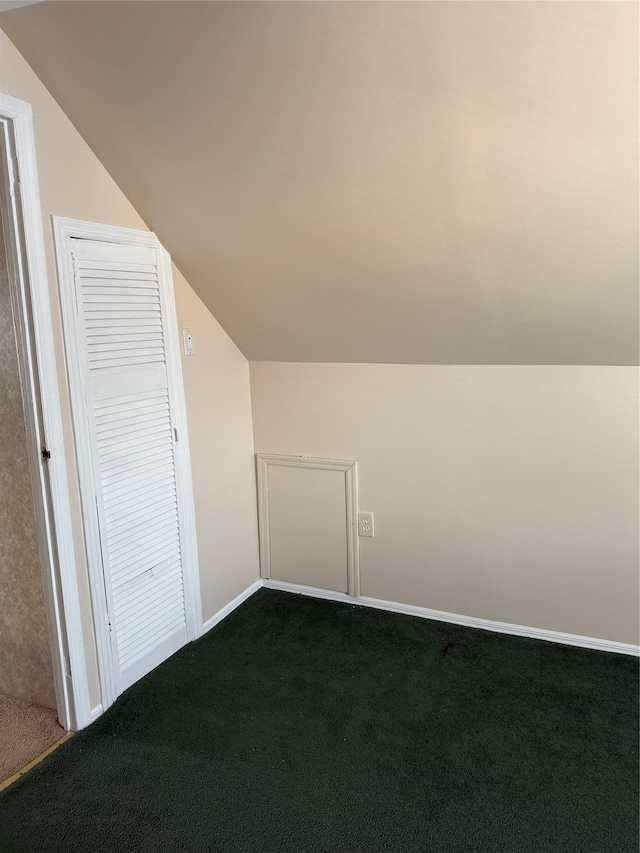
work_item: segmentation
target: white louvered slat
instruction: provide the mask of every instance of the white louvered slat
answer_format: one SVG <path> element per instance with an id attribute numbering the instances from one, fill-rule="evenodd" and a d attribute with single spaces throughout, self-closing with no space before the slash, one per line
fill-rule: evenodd
<path id="1" fill-rule="evenodd" d="M 127 549 L 113 556 L 110 566 L 112 575 L 121 579 L 132 576 L 129 571 L 136 573 L 142 570 L 142 564 L 146 561 L 148 567 L 152 567 L 171 555 L 175 538 L 175 530 L 173 526 L 150 537 L 137 541 Z"/>
<path id="2" fill-rule="evenodd" d="M 124 657 L 135 657 L 138 652 L 138 647 L 146 645 L 151 637 L 157 638 L 163 636 L 168 623 L 173 627 L 178 619 L 184 619 L 184 604 L 178 600 L 168 602 L 163 608 L 150 608 L 144 618 L 138 613 L 135 620 L 129 619 L 119 633 L 118 645 Z"/>
<path id="3" fill-rule="evenodd" d="M 116 402 L 108 400 L 95 401 L 95 411 L 97 420 L 108 417 L 113 414 L 119 411 L 127 411 L 134 408 L 140 408 L 148 405 L 150 401 L 164 401 L 168 404 L 168 396 L 165 389 L 138 391 L 134 395 L 128 394 L 124 395 Z"/>
<path id="4" fill-rule="evenodd" d="M 104 479 L 103 483 L 105 487 L 137 475 L 137 471 L 141 476 L 154 465 L 164 464 L 166 457 L 166 440 L 139 450 L 129 450 L 123 455 L 117 455 L 111 460 L 102 459 L 101 463 L 104 470 Z"/>
<path id="5" fill-rule="evenodd" d="M 146 502 L 140 501 L 132 507 L 120 510 L 111 517 L 107 516 L 107 520 L 112 533 L 113 540 L 121 541 L 129 532 L 136 533 L 150 523 L 154 523 L 161 519 L 169 522 L 173 514 L 177 514 L 175 496 L 158 495 L 156 499 Z"/>
<path id="6" fill-rule="evenodd" d="M 146 320 L 154 322 L 160 322 L 160 310 L 152 307 L 144 307 L 137 309 L 123 309 L 120 313 L 111 309 L 97 307 L 94 309 L 88 309 L 85 314 L 87 324 L 94 322 L 100 324 L 108 328 L 117 325 L 119 319 L 126 319 L 135 322 L 141 322 Z"/>
<path id="7" fill-rule="evenodd" d="M 126 426 L 134 433 L 137 429 L 141 429 L 149 425 L 151 421 L 170 419 L 170 410 L 166 403 L 156 403 L 151 400 L 147 406 L 128 410 L 116 411 L 103 417 L 96 418 L 96 430 L 102 438 L 110 431 Z"/>
<path id="8" fill-rule="evenodd" d="M 118 353 L 120 350 L 136 352 L 145 351 L 149 348 L 159 348 L 163 349 L 163 343 L 160 335 L 145 336 L 145 340 L 133 340 L 113 341 L 107 340 L 94 342 L 88 346 L 88 351 L 90 355 L 96 353 Z"/>
<path id="9" fill-rule="evenodd" d="M 109 521 L 109 525 L 112 529 L 110 542 L 124 542 L 131 536 L 135 537 L 140 529 L 145 529 L 149 524 L 161 521 L 168 527 L 177 521 L 177 514 L 175 498 L 171 503 L 167 502 L 162 504 L 158 503 L 155 505 L 116 521 Z"/>
<path id="10" fill-rule="evenodd" d="M 153 579 L 153 585 L 149 584 L 142 585 L 140 581 L 140 575 L 126 582 L 119 588 L 114 588 L 114 597 L 116 612 L 119 616 L 126 616 L 132 609 L 139 608 L 141 604 L 148 596 L 150 588 L 156 598 L 164 600 L 174 594 L 180 585 L 180 576 L 174 571 L 170 571 Z"/>
<path id="11" fill-rule="evenodd" d="M 179 593 L 179 577 L 171 577 L 161 585 L 154 586 L 152 591 L 155 607 L 162 611 L 166 619 L 165 607 L 171 606 L 172 601 L 176 601 L 176 593 Z M 127 591 L 127 606 L 121 606 L 115 605 L 116 618 L 120 620 L 129 619 L 132 610 L 139 612 L 139 608 L 144 605 L 144 598 L 140 595 L 134 597 L 129 591 L 130 587 Z M 135 623 L 140 627 L 142 627 L 142 623 Z"/>
<path id="12" fill-rule="evenodd" d="M 112 282 L 116 285 L 123 281 L 148 281 L 157 283 L 157 277 L 154 273 L 135 270 L 121 270 L 89 269 L 79 269 L 79 280 L 81 285 L 85 285 L 89 281 L 108 281 Z"/>
<path id="13" fill-rule="evenodd" d="M 149 594 L 166 596 L 180 586 L 179 558 L 168 562 L 167 567 L 157 571 L 153 568 L 120 580 L 114 587 L 114 601 L 117 614 L 123 615 L 143 605 Z"/>
<path id="14" fill-rule="evenodd" d="M 184 608 L 170 608 L 167 613 L 163 613 L 157 621 L 145 627 L 145 629 L 119 639 L 118 646 L 121 658 L 127 662 L 135 660 L 145 646 L 155 646 L 165 634 L 167 628 L 171 629 L 179 624 L 184 618 Z"/>
<path id="15" fill-rule="evenodd" d="M 144 297 L 139 297 L 126 304 L 118 300 L 112 303 L 101 297 L 98 301 L 92 302 L 88 300 L 86 294 L 83 294 L 83 301 L 85 308 L 85 318 L 89 320 L 93 319 L 111 322 L 119 319 L 143 317 L 161 317 L 161 308 L 159 302 L 155 299 L 148 300 Z"/>
<path id="16" fill-rule="evenodd" d="M 135 332 L 128 334 L 124 333 L 120 334 L 97 334 L 92 337 L 91 341 L 88 345 L 89 349 L 93 347 L 96 348 L 102 345 L 113 346 L 120 343 L 137 345 L 143 345 L 148 342 L 162 341 L 162 335 L 160 331 L 155 332 L 136 333 Z"/>
<path id="17" fill-rule="evenodd" d="M 131 366 L 155 363 L 164 363 L 164 357 L 161 353 L 160 355 L 132 356 L 123 356 L 116 358 L 98 358 L 90 359 L 92 366 L 104 368 L 116 368 L 120 369 L 126 366 Z"/>
<path id="18" fill-rule="evenodd" d="M 120 571 L 112 567 L 112 573 L 114 593 L 120 586 L 132 583 L 139 577 L 147 572 L 151 572 L 154 576 L 164 574 L 163 566 L 171 564 L 175 561 L 180 562 L 180 553 L 178 547 L 170 547 L 161 552 L 156 548 L 148 550 L 141 556 L 134 560 L 127 562 Z M 131 600 L 131 594 L 128 599 Z"/>
<path id="19" fill-rule="evenodd" d="M 126 440 L 105 448 L 100 455 L 101 464 L 110 469 L 111 464 L 124 463 L 129 459 L 145 458 L 150 454 L 162 451 L 166 452 L 171 445 L 171 434 L 167 431 L 163 431 L 163 433 L 157 436 Z"/>
<path id="20" fill-rule="evenodd" d="M 170 578 L 171 582 L 167 582 L 162 586 L 154 586 L 153 593 L 154 605 L 162 614 L 166 618 L 165 608 L 171 607 L 176 598 L 176 592 L 179 592 L 179 578 Z M 135 609 L 139 615 L 139 608 L 144 605 L 144 600 L 140 595 L 133 600 L 129 594 L 127 598 L 128 607 L 115 607 L 116 616 L 121 620 L 129 618 L 133 609 Z M 144 623 L 140 621 L 133 623 L 134 627 L 141 629 L 144 627 Z M 132 633 L 141 633 L 141 631 L 133 631 Z"/>
<path id="21" fill-rule="evenodd" d="M 121 447 L 125 448 L 137 444 L 143 444 L 164 437 L 169 433 L 171 428 L 170 420 L 166 414 L 163 418 L 154 417 L 150 423 L 140 423 L 132 424 L 127 432 L 120 432 L 119 427 L 114 425 L 113 432 L 104 431 L 100 434 L 101 452 L 105 455 Z"/>
<path id="22" fill-rule="evenodd" d="M 121 557 L 128 552 L 135 553 L 135 548 L 141 543 L 150 541 L 160 533 L 164 535 L 177 535 L 178 525 L 174 512 L 168 512 L 165 516 L 155 518 L 153 523 L 149 523 L 144 526 L 144 533 L 140 534 L 137 530 L 133 533 L 126 533 L 118 537 L 118 544 L 110 545 L 110 553 L 112 553 L 115 559 Z"/>
<path id="23" fill-rule="evenodd" d="M 134 638 L 130 644 L 118 644 L 119 656 L 121 666 L 124 671 L 138 662 L 144 656 L 152 653 L 162 642 L 166 638 L 171 638 L 174 633 L 178 633 L 178 639 L 174 644 L 178 649 L 184 644 L 184 640 L 180 640 L 183 624 L 185 620 L 184 610 L 174 616 L 172 620 L 167 622 L 166 619 L 157 627 L 153 633 Z M 167 655 L 163 655 L 160 659 L 165 659 Z"/>
<path id="24" fill-rule="evenodd" d="M 155 287 L 157 283 L 155 280 L 137 279 L 128 280 L 124 279 L 113 281 L 103 278 L 83 278 L 81 281 L 82 289 L 86 296 L 96 296 L 100 295 L 109 296 L 114 296 L 119 294 L 123 296 L 130 297 L 137 295 L 151 297 L 155 297 Z"/>
<path id="25" fill-rule="evenodd" d="M 130 477 L 123 477 L 120 483 L 103 488 L 103 494 L 106 500 L 112 501 L 133 498 L 143 493 L 148 489 L 160 484 L 169 486 L 174 480 L 175 474 L 171 463 L 166 464 L 148 472 L 147 476 L 141 477 L 135 470 Z"/>
<path id="26" fill-rule="evenodd" d="M 130 567 L 137 568 L 145 561 L 151 566 L 155 565 L 163 560 L 172 556 L 174 549 L 177 545 L 173 538 L 173 531 L 169 529 L 147 539 L 142 537 L 131 547 L 127 549 L 119 555 L 111 555 L 110 564 L 112 574 L 122 573 Z"/>
<path id="27" fill-rule="evenodd" d="M 124 288 L 128 286 L 139 288 L 149 288 L 153 290 L 158 283 L 157 276 L 143 271 L 119 271 L 97 270 L 78 270 L 78 281 L 83 289 L 97 287 L 111 291 L 118 288 Z"/>
<path id="28" fill-rule="evenodd" d="M 162 446 L 155 448 L 150 448 L 148 452 L 143 454 L 134 454 L 121 460 L 119 459 L 108 465 L 104 464 L 103 486 L 105 486 L 115 483 L 119 483 L 130 477 L 136 477 L 138 472 L 141 475 L 155 465 L 164 463 L 166 457 L 166 453 Z"/>
<path id="29" fill-rule="evenodd" d="M 138 611 L 135 618 L 121 621 L 118 637 L 118 642 L 127 641 L 131 638 L 144 636 L 162 627 L 163 622 L 175 615 L 184 611 L 183 601 L 179 600 L 171 600 L 165 603 L 164 607 L 158 607 L 154 597 L 154 608 L 146 608 L 144 613 Z"/>
<path id="30" fill-rule="evenodd" d="M 116 358 L 125 356 L 129 354 L 134 355 L 144 355 L 157 352 L 164 353 L 163 343 L 159 337 L 153 338 L 142 341 L 131 341 L 114 343 L 110 342 L 97 342 L 88 347 L 88 353 L 90 360 L 95 360 L 101 358 Z"/>
<path id="31" fill-rule="evenodd" d="M 142 332 L 121 329 L 121 334 L 100 334 L 92 336 L 87 346 L 88 353 L 94 352 L 113 351 L 123 349 L 139 349 L 148 346 L 155 346 L 164 345 L 160 330 L 153 329 Z"/>
<path id="32" fill-rule="evenodd" d="M 96 306 L 110 307 L 117 311 L 122 311 L 128 305 L 133 311 L 146 306 L 160 306 L 159 296 L 152 287 L 141 289 L 141 293 L 136 293 L 134 288 L 118 288 L 117 292 L 103 287 L 99 293 L 93 288 L 83 288 L 83 303 L 89 310 L 96 310 Z"/>
<path id="33" fill-rule="evenodd" d="M 116 522 L 120 519 L 130 517 L 138 511 L 154 506 L 159 503 L 166 503 L 170 500 L 175 501 L 174 477 L 170 476 L 158 481 L 152 486 L 145 489 L 133 489 L 128 493 L 123 495 L 109 496 L 105 495 L 105 503 L 109 502 L 109 508 L 105 510 L 105 517 L 111 522 Z"/>
<path id="34" fill-rule="evenodd" d="M 162 332 L 162 325 L 160 317 L 144 318 L 132 317 L 129 315 L 121 318 L 116 317 L 94 318 L 89 317 L 85 319 L 85 324 L 87 331 L 87 339 L 89 343 L 93 334 L 99 334 L 104 335 L 113 331 L 113 334 L 121 334 L 125 330 L 128 332 L 147 332 L 155 328 L 158 332 Z"/>
<path id="35" fill-rule="evenodd" d="M 117 271 L 126 271 L 130 272 L 137 271 L 149 273 L 157 277 L 157 269 L 154 262 L 146 263 L 142 263 L 130 261 L 125 263 L 121 263 L 113 260 L 113 258 L 101 261 L 98 257 L 90 260 L 82 257 L 76 257 L 77 270 L 81 273 L 85 270 L 104 270 L 113 273 Z"/>
<path id="36" fill-rule="evenodd" d="M 141 673 L 159 663 L 154 656 L 186 642 L 186 621 L 174 452 L 174 435 L 169 400 L 162 304 L 154 249 L 77 240 L 75 250 L 77 300 L 81 309 L 86 351 L 86 368 L 92 400 L 92 431 L 96 472 L 100 495 L 101 536 L 115 649 L 121 684 L 131 683 L 129 672 Z"/>
<path id="37" fill-rule="evenodd" d="M 174 522 L 157 526 L 148 526 L 145 533 L 122 542 L 122 547 L 112 547 L 110 555 L 110 565 L 114 571 L 129 564 L 146 553 L 159 555 L 157 559 L 164 556 L 166 552 L 158 550 L 163 547 L 167 549 L 173 545 L 177 524 Z"/>
<path id="38" fill-rule="evenodd" d="M 112 287 L 123 287 L 122 282 L 134 282 L 136 286 L 144 286 L 148 284 L 158 284 L 158 276 L 152 272 L 141 270 L 128 270 L 84 269 L 80 267 L 77 272 L 77 280 L 81 287 L 90 286 L 94 284 L 105 288 Z"/>
<path id="39" fill-rule="evenodd" d="M 136 455 L 134 454 L 122 460 L 116 461 L 108 466 L 104 464 L 103 485 L 108 485 L 114 483 L 118 483 L 130 476 L 136 476 L 136 472 L 142 473 L 157 465 L 163 464 L 166 459 L 166 453 L 162 447 L 155 449 L 150 449 L 148 453 Z"/>
<path id="40" fill-rule="evenodd" d="M 131 586 L 127 584 L 114 591 L 114 614 L 119 621 L 118 642 L 137 636 L 141 637 L 158 628 L 175 614 L 184 613 L 184 603 L 180 594 L 182 586 L 179 569 L 174 569 L 171 577 L 172 583 L 168 583 L 168 578 L 153 578 Z M 149 591 L 147 596 L 142 596 L 143 582 Z M 149 594 L 153 596 L 153 607 L 148 607 Z"/>
<path id="41" fill-rule="evenodd" d="M 164 462 L 156 470 L 153 466 L 148 470 L 140 473 L 138 468 L 122 474 L 121 478 L 103 486 L 104 499 L 111 501 L 124 500 L 144 492 L 146 488 L 151 487 L 161 482 L 167 481 L 169 483 L 173 482 L 175 474 L 172 464 Z"/>
<path id="42" fill-rule="evenodd" d="M 162 564 L 167 560 L 171 560 L 181 554 L 172 541 L 166 542 L 164 548 L 159 542 L 155 541 L 131 550 L 124 559 L 116 560 L 111 564 L 111 572 L 114 586 L 121 585 L 146 570 Z"/>
<path id="43" fill-rule="evenodd" d="M 106 446 L 100 454 L 101 460 L 107 466 L 111 463 L 127 460 L 129 458 L 141 458 L 136 455 L 141 454 L 150 453 L 161 448 L 165 449 L 171 445 L 171 435 L 168 429 L 164 429 L 150 436 L 127 439 Z"/>

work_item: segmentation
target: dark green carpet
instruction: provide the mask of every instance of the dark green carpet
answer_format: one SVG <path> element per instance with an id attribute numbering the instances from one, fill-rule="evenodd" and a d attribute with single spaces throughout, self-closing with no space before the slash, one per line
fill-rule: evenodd
<path id="1" fill-rule="evenodd" d="M 575 649 L 276 592 L 262 589 L 203 639 L 188 646 L 131 689 L 91 728 L 71 739 L 0 796 L 0 850 L 39 852 L 187 851 L 321 853 L 477 853 L 637 853 L 638 705 L 637 661 L 628 657 Z"/>

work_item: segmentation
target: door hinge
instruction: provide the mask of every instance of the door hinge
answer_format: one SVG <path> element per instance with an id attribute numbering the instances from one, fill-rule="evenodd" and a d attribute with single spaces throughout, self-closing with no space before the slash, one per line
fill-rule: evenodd
<path id="1" fill-rule="evenodd" d="M 9 186 L 11 200 L 15 200 L 17 196 L 21 197 L 21 183 L 18 180 L 12 181 Z"/>
<path id="2" fill-rule="evenodd" d="M 73 295 L 76 317 L 80 316 L 79 302 L 78 297 L 78 271 L 75 254 L 73 250 L 70 250 L 70 255 L 72 263 L 72 271 L 74 284 L 73 291 Z"/>
<path id="3" fill-rule="evenodd" d="M 105 616 L 105 621 L 107 629 L 109 633 L 112 633 L 112 623 L 109 615 L 107 614 L 106 618 Z"/>
<path id="4" fill-rule="evenodd" d="M 41 450 L 41 454 L 43 461 L 47 461 L 51 459 L 51 453 L 46 447 L 42 447 Z"/>

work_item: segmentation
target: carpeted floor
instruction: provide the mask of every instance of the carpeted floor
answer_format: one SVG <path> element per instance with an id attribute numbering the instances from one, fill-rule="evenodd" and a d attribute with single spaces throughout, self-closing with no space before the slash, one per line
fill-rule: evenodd
<path id="1" fill-rule="evenodd" d="M 64 731 L 57 721 L 57 711 L 39 705 L 0 695 L 0 783 L 16 773 L 64 735 Z"/>
<path id="2" fill-rule="evenodd" d="M 0 849 L 5 853 L 150 851 L 214 853 L 625 853 L 638 852 L 638 660 L 496 634 L 262 589 L 201 640 L 188 646 L 132 688 L 93 726 L 69 740 L 0 796 Z"/>

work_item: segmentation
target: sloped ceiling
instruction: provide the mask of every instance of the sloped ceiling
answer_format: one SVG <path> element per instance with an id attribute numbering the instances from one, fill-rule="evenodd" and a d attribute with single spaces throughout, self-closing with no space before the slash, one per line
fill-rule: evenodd
<path id="1" fill-rule="evenodd" d="M 191 284 L 249 359 L 334 362 L 634 364 L 638 357 L 638 9 L 637 3 L 482 2 L 47 2 L 4 13 L 1 24 L 153 230 L 157 233 Z"/>

